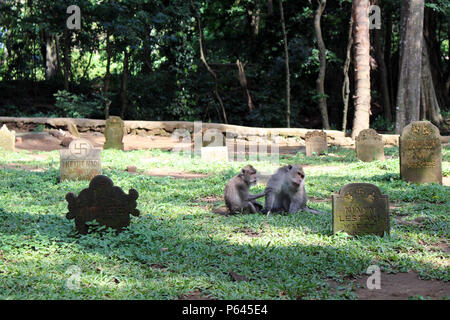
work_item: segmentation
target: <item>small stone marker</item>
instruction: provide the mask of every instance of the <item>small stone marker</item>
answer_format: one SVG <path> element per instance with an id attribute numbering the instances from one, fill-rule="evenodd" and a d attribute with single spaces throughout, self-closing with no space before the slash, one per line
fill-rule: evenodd
<path id="1" fill-rule="evenodd" d="M 373 129 L 366 129 L 362 130 L 356 138 L 355 145 L 357 157 L 360 161 L 369 162 L 376 160 L 385 160 L 384 151 L 384 144 L 382 140 L 382 136 Z"/>
<path id="2" fill-rule="evenodd" d="M 228 147 L 226 146 L 220 146 L 218 147 L 202 147 L 201 150 L 201 159 L 205 161 L 218 162 L 228 162 Z"/>
<path id="3" fill-rule="evenodd" d="M 137 171 L 137 167 L 135 166 L 127 166 L 126 171 L 132 173 L 136 173 Z"/>
<path id="4" fill-rule="evenodd" d="M 382 237 L 384 233 L 390 234 L 390 228 L 389 201 L 387 195 L 382 195 L 380 189 L 374 185 L 366 183 L 354 183 L 343 186 L 338 194 L 332 195 L 333 219 L 333 235 L 340 231 L 346 232 L 351 235 L 355 235 L 374 234 Z"/>
<path id="5" fill-rule="evenodd" d="M 68 129 L 68 130 L 72 136 L 74 136 L 76 138 L 80 138 L 80 135 L 78 131 L 77 127 L 75 123 L 71 121 L 69 121 L 67 125 Z"/>
<path id="6" fill-rule="evenodd" d="M 113 148 L 115 149 L 124 150 L 124 145 L 122 141 L 124 134 L 124 124 L 123 120 L 119 117 L 115 116 L 110 116 L 106 122 L 105 132 L 104 134 L 106 140 L 103 149 Z"/>
<path id="7" fill-rule="evenodd" d="M 77 231 L 81 234 L 88 234 L 88 228 L 85 222 L 96 220 L 100 225 L 110 227 L 117 230 L 118 233 L 130 224 L 130 215 L 139 216 L 140 212 L 136 208 L 137 204 L 138 192 L 134 189 L 130 189 L 128 196 L 119 186 L 114 186 L 113 182 L 109 177 L 102 175 L 98 175 L 91 180 L 88 188 L 82 190 L 78 196 L 70 191 L 65 197 L 68 202 L 68 207 L 69 211 L 66 215 L 66 219 L 75 219 L 75 224 Z"/>
<path id="8" fill-rule="evenodd" d="M 101 149 L 94 149 L 88 140 L 82 139 L 72 140 L 69 146 L 69 149 L 60 149 L 60 181 L 67 180 L 90 180 L 94 177 L 101 174 Z"/>
<path id="9" fill-rule="evenodd" d="M 438 128 L 428 121 L 418 121 L 412 123 L 405 127 L 399 140 L 400 168 L 400 175 L 403 180 L 415 183 L 435 183 L 442 184 L 442 155 L 440 135 Z"/>
<path id="10" fill-rule="evenodd" d="M 316 131 L 311 131 L 306 134 L 305 137 L 306 156 L 311 157 L 315 152 L 317 155 L 322 154 L 323 154 L 328 152 L 327 137 L 326 133 L 324 131 L 320 131 L 314 130 Z"/>
<path id="11" fill-rule="evenodd" d="M 7 151 L 14 152 L 15 150 L 15 131 L 11 130 L 13 131 L 8 130 L 7 126 L 5 125 L 4 124 L 0 130 L 0 148 L 2 148 L 6 150 Z"/>

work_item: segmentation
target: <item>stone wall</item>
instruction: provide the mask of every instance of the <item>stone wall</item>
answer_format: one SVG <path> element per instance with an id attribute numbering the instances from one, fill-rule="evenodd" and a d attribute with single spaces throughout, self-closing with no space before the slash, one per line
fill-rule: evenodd
<path id="1" fill-rule="evenodd" d="M 99 132 L 103 133 L 105 128 L 105 120 L 95 119 L 65 118 L 26 118 L 0 117 L 0 126 L 6 124 L 8 128 L 18 131 L 16 132 L 32 131 L 40 125 L 45 129 L 58 129 L 67 130 L 67 123 L 71 121 L 76 124 L 79 132 Z M 295 142 L 304 143 L 306 133 L 314 129 L 290 128 L 261 128 L 211 123 L 202 123 L 203 130 L 212 129 L 218 129 L 224 133 L 229 132 L 238 137 L 265 136 L 273 136 L 277 134 L 284 140 Z M 192 133 L 194 129 L 194 123 L 185 121 L 124 121 L 127 134 L 139 134 L 157 136 L 169 136 L 173 133 L 175 129 L 183 128 Z M 345 137 L 342 131 L 332 130 L 325 130 L 329 145 L 354 146 L 354 141 L 349 137 Z M 398 145 L 398 135 L 382 135 L 384 144 L 387 145 Z"/>

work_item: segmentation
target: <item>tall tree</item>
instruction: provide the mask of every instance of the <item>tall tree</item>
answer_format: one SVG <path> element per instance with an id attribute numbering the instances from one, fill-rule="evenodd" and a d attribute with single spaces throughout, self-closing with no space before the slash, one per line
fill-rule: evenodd
<path id="1" fill-rule="evenodd" d="M 385 61 L 384 46 L 382 42 L 382 36 L 381 38 L 382 30 L 380 29 L 374 29 L 374 48 L 378 71 L 379 86 L 380 88 L 385 120 L 391 123 L 392 119 L 391 104 L 390 98 L 389 87 L 388 74 L 387 67 Z M 374 5 L 379 5 L 379 0 L 373 0 Z"/>
<path id="2" fill-rule="evenodd" d="M 318 0 L 318 7 L 316 10 L 314 20 L 314 27 L 318 46 L 319 50 L 319 60 L 320 64 L 318 77 L 316 81 L 316 89 L 319 96 L 319 108 L 321 113 L 322 119 L 322 127 L 327 130 L 330 129 L 328 117 L 326 96 L 325 93 L 324 85 L 326 70 L 326 49 L 325 44 L 323 40 L 321 28 L 321 18 L 322 14 L 325 9 L 326 5 L 326 0 Z"/>
<path id="3" fill-rule="evenodd" d="M 370 43 L 369 20 L 368 10 L 369 6 L 369 0 L 353 0 L 352 7 L 352 12 L 354 23 L 354 43 L 355 75 L 355 99 L 354 103 L 355 107 L 355 111 L 353 123 L 352 138 L 355 139 L 359 132 L 370 127 L 370 104 L 371 100 L 370 85 Z"/>
<path id="4" fill-rule="evenodd" d="M 344 133 L 346 133 L 347 125 L 348 103 L 349 103 L 350 89 L 349 69 L 351 61 L 351 49 L 353 45 L 353 16 L 351 16 L 349 25 L 348 38 L 347 43 L 346 58 L 343 69 L 344 79 L 342 88 L 343 108 L 343 124 L 342 129 Z"/>
<path id="5" fill-rule="evenodd" d="M 398 86 L 396 108 L 396 125 L 395 129 L 397 134 L 400 134 L 405 126 L 412 122 L 420 119 L 420 99 L 421 77 L 423 32 L 424 0 L 403 0 L 401 10 L 400 37 L 399 79 Z"/>
<path id="6" fill-rule="evenodd" d="M 290 128 L 291 105 L 291 99 L 290 92 L 291 88 L 290 83 L 289 56 L 288 44 L 286 30 L 284 14 L 282 0 L 279 0 L 279 4 L 281 19 L 281 24 L 283 36 L 285 56 L 286 79 L 286 123 L 288 128 Z"/>

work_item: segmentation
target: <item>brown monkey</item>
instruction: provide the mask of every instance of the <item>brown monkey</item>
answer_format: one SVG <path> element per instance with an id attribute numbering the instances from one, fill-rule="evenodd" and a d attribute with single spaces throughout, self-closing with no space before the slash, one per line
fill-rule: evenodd
<path id="1" fill-rule="evenodd" d="M 307 206 L 307 199 L 305 189 L 305 174 L 302 168 L 294 165 L 280 167 L 270 178 L 265 189 L 266 195 L 264 212 L 268 214 L 272 212 L 280 212 L 282 211 L 292 213 L 300 211 L 304 211 L 316 214 L 326 214 L 323 212 L 312 209 Z"/>
<path id="2" fill-rule="evenodd" d="M 225 191 L 224 193 L 226 206 L 227 206 L 231 214 L 238 212 L 253 213 L 261 212 L 262 206 L 255 199 L 265 196 L 265 192 L 253 195 L 249 191 L 251 186 L 257 183 L 257 176 L 256 178 L 257 171 L 252 165 L 248 165 L 241 169 L 240 173 L 229 180 L 225 187 Z"/>

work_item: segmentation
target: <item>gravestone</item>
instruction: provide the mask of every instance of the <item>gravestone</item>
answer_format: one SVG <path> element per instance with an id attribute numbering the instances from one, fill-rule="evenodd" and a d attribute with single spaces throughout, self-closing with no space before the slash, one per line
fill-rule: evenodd
<path id="1" fill-rule="evenodd" d="M 217 147 L 202 147 L 201 150 L 201 159 L 205 161 L 218 162 L 228 162 L 228 147 L 226 146 L 219 146 Z"/>
<path id="2" fill-rule="evenodd" d="M 320 131 L 314 130 L 316 131 L 311 131 L 306 134 L 305 137 L 306 156 L 310 157 L 311 156 L 315 153 L 318 155 L 323 154 L 328 152 L 327 137 L 326 133 L 324 131 Z"/>
<path id="3" fill-rule="evenodd" d="M 360 161 L 369 162 L 376 160 L 385 160 L 384 151 L 384 144 L 382 140 L 382 136 L 372 129 L 366 129 L 362 130 L 356 138 L 355 145 L 357 157 Z"/>
<path id="4" fill-rule="evenodd" d="M 80 135 L 78 131 L 77 127 L 75 123 L 71 121 L 69 121 L 67 125 L 68 129 L 68 130 L 72 136 L 74 136 L 76 138 L 80 138 Z"/>
<path id="5" fill-rule="evenodd" d="M 201 159 L 205 161 L 218 162 L 228 162 L 228 148 L 226 145 L 224 137 L 221 131 L 217 129 L 209 129 L 204 132 L 202 140 L 201 155 Z"/>
<path id="6" fill-rule="evenodd" d="M 82 139 L 76 139 L 71 142 L 68 149 L 60 149 L 60 181 L 67 180 L 90 180 L 94 177 L 101 174 L 101 149 L 94 149 L 88 140 Z"/>
<path id="7" fill-rule="evenodd" d="M 115 116 L 110 116 L 106 122 L 105 133 L 104 133 L 106 141 L 102 149 L 112 148 L 122 150 L 124 149 L 123 139 L 124 133 L 124 124 L 123 120 L 119 117 Z"/>
<path id="8" fill-rule="evenodd" d="M 70 191 L 66 196 L 69 211 L 66 215 L 66 219 L 75 219 L 75 224 L 77 231 L 81 234 L 88 234 L 88 228 L 86 223 L 95 219 L 99 225 L 110 227 L 117 230 L 118 233 L 130 224 L 130 214 L 134 216 L 139 216 L 140 212 L 136 208 L 137 204 L 138 192 L 134 189 L 130 189 L 128 196 L 119 186 L 114 186 L 113 182 L 109 177 L 102 175 L 98 175 L 91 180 L 88 188 L 82 190 L 78 196 Z"/>
<path id="9" fill-rule="evenodd" d="M 410 124 L 404 128 L 399 140 L 400 168 L 400 175 L 403 180 L 415 183 L 435 183 L 442 184 L 442 154 L 440 136 L 438 128 L 428 121 L 418 121 Z"/>
<path id="10" fill-rule="evenodd" d="M 4 124 L 0 130 L 0 148 L 2 148 L 6 150 L 7 151 L 14 152 L 15 150 L 15 131 L 11 130 L 13 131 L 8 130 L 7 126 L 5 125 Z"/>
<path id="11" fill-rule="evenodd" d="M 374 185 L 366 183 L 353 183 L 343 186 L 338 194 L 332 195 L 333 219 L 333 235 L 340 231 L 346 232 L 351 235 L 355 235 L 374 234 L 382 237 L 384 233 L 390 234 L 389 200 L 387 195 L 382 195 L 380 189 Z"/>

